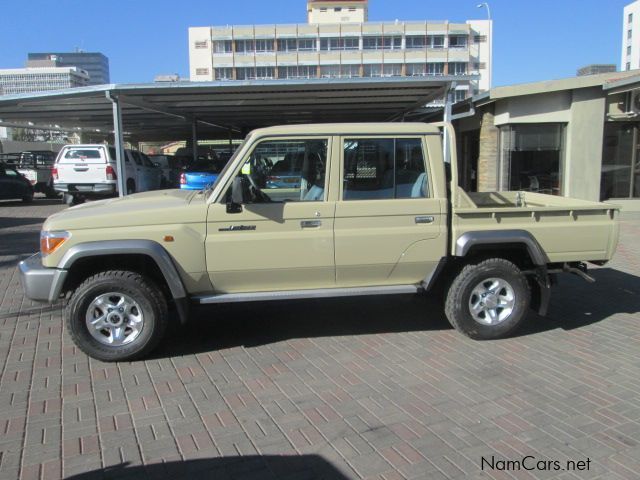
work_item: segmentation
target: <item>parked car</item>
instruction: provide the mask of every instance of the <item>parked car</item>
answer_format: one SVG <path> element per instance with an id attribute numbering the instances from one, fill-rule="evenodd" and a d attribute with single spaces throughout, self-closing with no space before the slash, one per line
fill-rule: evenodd
<path id="1" fill-rule="evenodd" d="M 114 147 L 101 144 L 87 144 L 83 145 L 68 145 L 62 148 L 57 157 L 52 171 L 54 190 L 64 193 L 64 202 L 69 203 L 76 203 L 86 198 L 98 198 L 112 196 L 118 193 L 117 176 L 116 152 Z M 149 190 L 159 187 L 160 171 L 147 159 L 145 164 L 144 158 L 129 150 L 125 150 L 125 169 L 127 193 Z"/>
<path id="2" fill-rule="evenodd" d="M 133 150 L 126 150 L 127 156 L 132 160 L 136 167 L 137 177 L 137 183 L 138 191 L 145 191 L 156 190 L 161 187 L 161 178 L 162 174 L 161 169 L 155 166 L 151 161 L 147 155 L 141 152 Z"/>
<path id="3" fill-rule="evenodd" d="M 66 297 L 65 325 L 77 347 L 92 357 L 105 361 L 124 361 L 145 356 L 161 341 L 171 320 L 183 326 L 188 318 L 190 305 L 372 295 L 407 294 L 442 291 L 444 312 L 455 329 L 474 339 L 497 339 L 511 334 L 525 323 L 530 307 L 544 316 L 556 274 L 569 272 L 591 281 L 585 261 L 602 266 L 613 257 L 618 239 L 620 206 L 532 192 L 465 192 L 459 185 L 455 148 L 450 152 L 451 164 L 444 164 L 443 135 L 457 145 L 451 124 L 397 123 L 300 125 L 265 128 L 252 132 L 206 197 L 190 191 L 176 190 L 136 195 L 87 208 L 72 208 L 48 218 L 41 233 L 41 253 L 19 263 L 25 295 L 32 300 L 53 302 Z M 261 189 L 246 166 L 257 148 L 267 151 L 289 150 L 320 155 L 319 161 L 305 161 L 300 189 L 275 202 L 272 189 Z M 605 284 L 593 295 L 607 296 Z M 425 322 L 432 312 L 424 311 Z"/>
<path id="4" fill-rule="evenodd" d="M 11 166 L 0 162 L 0 199 L 20 199 L 26 203 L 33 201 L 34 191 L 30 181 Z"/>
<path id="5" fill-rule="evenodd" d="M 21 174 L 29 180 L 35 192 L 44 193 L 49 198 L 55 198 L 60 195 L 53 188 L 52 170 L 56 156 L 55 152 L 47 150 L 35 150 L 11 154 L 4 154 L 0 155 L 0 160 L 13 167 Z"/>
<path id="6" fill-rule="evenodd" d="M 220 172 L 224 166 L 220 164 L 222 162 L 203 159 L 199 159 L 186 168 L 185 171 L 180 174 L 180 188 L 186 190 L 201 190 L 205 188 L 209 185 L 215 182 Z"/>
<path id="7" fill-rule="evenodd" d="M 178 188 L 180 183 L 180 175 L 184 166 L 182 158 L 171 155 L 156 154 L 152 155 L 149 155 L 149 158 L 156 167 L 160 168 L 162 176 L 161 179 L 161 188 Z"/>

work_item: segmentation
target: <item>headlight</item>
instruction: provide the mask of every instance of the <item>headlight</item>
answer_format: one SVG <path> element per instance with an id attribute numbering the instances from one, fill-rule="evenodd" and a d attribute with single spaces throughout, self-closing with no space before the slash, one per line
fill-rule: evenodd
<path id="1" fill-rule="evenodd" d="M 40 248 L 42 256 L 48 255 L 52 253 L 60 247 L 66 240 L 70 238 L 71 234 L 65 231 L 41 231 L 40 240 Z"/>

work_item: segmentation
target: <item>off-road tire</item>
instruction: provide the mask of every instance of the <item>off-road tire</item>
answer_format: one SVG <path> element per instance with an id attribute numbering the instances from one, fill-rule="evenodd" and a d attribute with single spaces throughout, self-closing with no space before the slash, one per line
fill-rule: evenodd
<path id="1" fill-rule="evenodd" d="M 126 190 L 127 195 L 133 194 L 136 193 L 136 187 L 135 182 L 131 179 L 129 179 L 128 181 L 127 179 Z"/>
<path id="2" fill-rule="evenodd" d="M 466 265 L 454 279 L 448 290 L 445 305 L 445 313 L 450 323 L 456 330 L 473 339 L 480 340 L 487 340 L 503 338 L 517 330 L 525 321 L 528 313 L 531 295 L 529 284 L 525 276 L 516 265 L 507 260 L 499 258 L 491 258 L 475 264 Z M 495 325 L 485 325 L 475 320 L 472 315 L 469 306 L 474 288 L 482 281 L 490 278 L 499 278 L 507 281 L 514 291 L 515 299 L 513 310 L 507 319 Z"/>
<path id="3" fill-rule="evenodd" d="M 136 272 L 111 270 L 98 273 L 85 279 L 82 283 L 72 294 L 65 309 L 65 321 L 67 330 L 76 346 L 90 357 L 107 362 L 139 359 L 149 354 L 163 338 L 168 325 L 168 308 L 166 299 L 157 285 L 149 279 Z M 129 344 L 118 346 L 110 346 L 102 344 L 90 334 L 85 321 L 87 310 L 92 301 L 98 296 L 110 292 L 119 292 L 127 295 L 135 300 L 140 306 L 144 314 L 144 325 L 139 335 Z"/>

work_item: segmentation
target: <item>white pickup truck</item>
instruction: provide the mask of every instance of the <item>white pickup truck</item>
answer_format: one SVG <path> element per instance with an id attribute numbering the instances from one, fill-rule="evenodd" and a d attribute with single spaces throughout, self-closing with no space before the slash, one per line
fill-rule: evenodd
<path id="1" fill-rule="evenodd" d="M 76 203 L 85 198 L 107 197 L 115 195 L 118 191 L 117 181 L 116 152 L 113 147 L 100 144 L 88 144 L 86 145 L 66 145 L 59 153 L 52 171 L 54 188 L 57 192 L 63 192 L 65 203 Z M 128 194 L 143 191 L 154 190 L 160 188 L 161 170 L 152 164 L 146 155 L 136 151 L 125 150 L 125 162 L 126 186 Z"/>

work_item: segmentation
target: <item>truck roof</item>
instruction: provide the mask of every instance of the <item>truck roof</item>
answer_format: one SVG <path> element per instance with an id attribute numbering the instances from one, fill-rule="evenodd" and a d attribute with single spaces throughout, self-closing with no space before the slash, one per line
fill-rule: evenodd
<path id="1" fill-rule="evenodd" d="M 439 133 L 439 129 L 437 125 L 425 123 L 411 122 L 379 122 L 377 123 L 337 123 L 286 125 L 262 128 L 252 132 L 257 135 L 293 135 L 316 134 L 326 134 L 330 135 L 355 134 L 361 135 L 374 134 L 398 134 L 402 135 L 427 134 Z"/>

